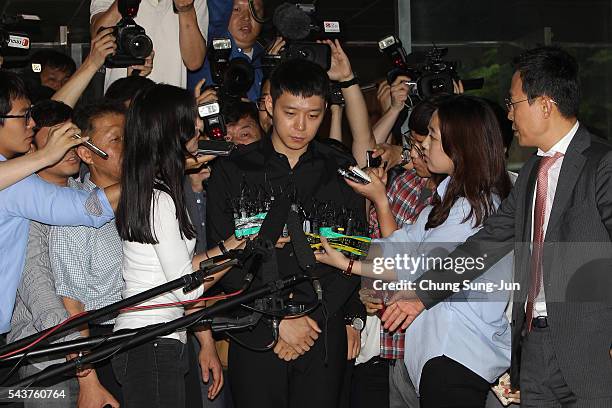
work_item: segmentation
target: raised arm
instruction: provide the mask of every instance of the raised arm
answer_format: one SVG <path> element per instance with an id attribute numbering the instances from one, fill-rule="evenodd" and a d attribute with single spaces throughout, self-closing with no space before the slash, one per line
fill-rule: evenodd
<path id="1" fill-rule="evenodd" d="M 352 151 L 354 157 L 360 167 L 365 167 L 366 163 L 366 152 L 374 148 L 375 142 L 369 122 L 369 117 L 365 100 L 358 84 L 353 85 L 342 89 L 342 93 L 345 100 L 345 104 L 346 114 L 353 138 Z M 355 78 L 352 70 L 350 62 L 343 50 L 338 40 L 333 41 L 327 40 L 324 42 L 330 46 L 332 53 L 332 63 L 328 75 L 331 80 L 343 82 L 349 81 Z"/>
<path id="2" fill-rule="evenodd" d="M 14 184 L 40 170 L 46 167 L 53 165 L 63 158 L 66 152 L 70 149 L 84 142 L 87 138 L 78 139 L 73 137 L 73 133 L 67 132 L 68 125 L 58 125 L 51 130 L 46 146 L 41 149 L 25 155 L 5 161 L 0 162 L 0 191 Z"/>
<path id="3" fill-rule="evenodd" d="M 89 54 L 83 63 L 70 79 L 51 97 L 54 100 L 60 101 L 72 107 L 74 107 L 97 71 L 101 68 L 105 61 L 105 58 L 116 50 L 116 39 L 112 34 L 113 28 L 106 28 L 94 36 L 91 43 L 91 49 Z"/>
<path id="4" fill-rule="evenodd" d="M 409 78 L 405 76 L 398 76 L 389 89 L 390 96 L 386 96 L 386 92 L 379 92 L 379 98 L 390 97 L 391 102 L 390 106 L 379 120 L 373 127 L 373 131 L 376 143 L 384 143 L 388 142 L 390 134 L 401 112 L 405 107 L 405 103 L 408 97 L 409 88 L 406 82 L 408 82 Z M 385 89 L 384 84 L 381 88 Z"/>
<path id="5" fill-rule="evenodd" d="M 92 0 L 90 7 L 91 20 L 90 21 L 90 32 L 91 38 L 95 38 L 97 36 L 98 32 L 101 27 L 113 27 L 121 18 L 117 4 L 118 0 Z"/>
<path id="6" fill-rule="evenodd" d="M 189 70 L 197 70 L 202 66 L 206 53 L 206 42 L 202 33 L 206 31 L 208 27 L 199 27 L 207 21 L 207 9 L 205 1 L 187 0 L 173 0 L 178 13 L 179 23 L 179 44 L 182 58 L 185 65 Z"/>
<path id="7" fill-rule="evenodd" d="M 342 142 L 342 127 L 343 105 L 330 105 L 331 121 L 330 130 L 329 134 L 329 138 Z"/>

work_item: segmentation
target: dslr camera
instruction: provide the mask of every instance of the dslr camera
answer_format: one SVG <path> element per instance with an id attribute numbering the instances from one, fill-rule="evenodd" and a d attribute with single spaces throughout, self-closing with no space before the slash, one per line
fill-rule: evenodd
<path id="1" fill-rule="evenodd" d="M 140 0 L 119 0 L 118 5 L 122 18 L 113 28 L 113 34 L 116 39 L 117 48 L 115 53 L 106 57 L 105 66 L 108 68 L 125 68 L 134 65 L 140 65 L 144 64 L 145 60 L 151 53 L 153 49 L 153 44 L 151 38 L 146 34 L 145 29 L 134 21 L 138 11 Z"/>
<path id="2" fill-rule="evenodd" d="M 438 94 L 452 94 L 454 90 L 453 82 L 460 79 L 457 73 L 457 61 L 444 61 L 444 57 L 448 53 L 448 49 L 434 46 L 425 53 L 424 59 L 420 60 L 419 56 L 415 53 L 408 55 L 397 37 L 390 35 L 379 41 L 379 50 L 390 58 L 394 68 L 387 73 L 387 80 L 390 85 L 401 75 L 410 77 L 408 84 L 410 88 L 409 95 L 411 99 L 422 100 Z M 482 89 L 484 82 L 483 78 L 462 80 L 464 90 Z M 417 62 L 409 64 L 409 59 Z"/>
<path id="3" fill-rule="evenodd" d="M 233 144 L 224 140 L 227 133 L 226 124 L 222 112 L 227 109 L 231 109 L 232 104 L 241 100 L 247 93 L 253 84 L 255 75 L 253 66 L 246 58 L 238 57 L 230 60 L 232 46 L 230 38 L 214 38 L 212 42 L 209 53 L 211 71 L 211 75 L 215 84 L 204 89 L 214 88 L 217 93 L 218 101 L 205 103 L 198 106 L 198 113 L 204 123 L 204 131 L 209 140 L 200 141 L 199 153 L 222 155 L 228 155 L 234 147 Z"/>

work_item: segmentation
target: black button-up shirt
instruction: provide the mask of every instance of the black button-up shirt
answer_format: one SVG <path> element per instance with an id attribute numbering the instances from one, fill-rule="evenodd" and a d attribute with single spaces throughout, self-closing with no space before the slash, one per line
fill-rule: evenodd
<path id="1" fill-rule="evenodd" d="M 314 200 L 318 202 L 327 202 L 351 210 L 360 224 L 365 225 L 365 200 L 354 192 L 337 173 L 337 167 L 346 167 L 354 162 L 352 157 L 318 141 L 311 142 L 306 150 L 292 170 L 286 155 L 276 152 L 269 137 L 264 137 L 261 141 L 240 147 L 228 157 L 215 160 L 208 185 L 207 220 L 207 234 L 209 246 L 214 247 L 218 242 L 231 236 L 234 231 L 234 221 L 231 203 L 240 197 L 241 191 L 245 185 L 252 190 L 271 190 L 276 194 L 289 191 L 299 202 L 304 203 Z M 358 315 L 366 316 L 357 294 L 360 279 L 355 276 L 348 278 L 335 269 L 326 265 L 317 264 L 315 274 L 321 277 L 320 281 L 323 288 L 325 305 L 330 316 Z M 301 273 L 291 244 L 287 244 L 283 249 L 276 249 L 279 277 L 286 277 Z M 245 271 L 234 267 L 218 283 L 226 293 L 238 290 L 242 285 Z M 293 289 L 293 300 L 313 304 L 316 300 L 316 296 L 310 283 L 306 282 Z M 322 314 L 318 310 L 310 316 L 322 323 Z"/>

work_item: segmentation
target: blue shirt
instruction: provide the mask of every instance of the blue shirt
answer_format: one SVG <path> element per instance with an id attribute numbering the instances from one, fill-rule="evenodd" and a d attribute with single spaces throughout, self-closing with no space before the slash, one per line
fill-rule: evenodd
<path id="1" fill-rule="evenodd" d="M 115 217 L 111 206 L 102 190 L 97 189 L 90 193 L 69 188 L 63 188 L 46 182 L 34 174 L 5 189 L 0 192 L 0 285 L 2 292 L 0 299 L 0 333 L 9 332 L 16 291 L 19 284 L 24 267 L 30 220 L 51 225 L 85 225 L 99 227 L 105 224 Z M 0 162 L 7 159 L 0 154 Z"/>
<path id="2" fill-rule="evenodd" d="M 404 359 L 411 379 L 418 392 L 423 367 L 430 359 L 444 355 L 458 362 L 491 383 L 509 367 L 511 349 L 510 344 L 511 336 L 509 324 L 504 312 L 511 293 L 507 290 L 497 291 L 502 281 L 512 282 L 512 253 L 510 253 L 480 277 L 472 282 L 485 284 L 489 282 L 495 285 L 492 293 L 480 289 L 462 290 L 447 300 L 420 314 L 406 330 Z M 474 226 L 473 218 L 462 222 L 470 212 L 471 206 L 465 198 L 459 197 L 452 207 L 446 221 L 438 227 L 424 230 L 433 206 L 429 206 L 423 210 L 414 224 L 407 224 L 387 238 L 374 241 L 383 245 L 384 257 L 393 257 L 397 254 L 405 254 L 418 258 L 424 254 L 432 259 L 438 256 L 443 257 L 479 230 L 482 226 Z M 412 271 L 398 270 L 398 279 L 414 281 L 428 269 L 421 268 Z M 438 196 L 443 197 L 450 180 L 448 176 L 437 188 Z M 499 205 L 499 199 L 494 204 Z"/>
<path id="3" fill-rule="evenodd" d="M 248 100 L 255 102 L 259 99 L 261 91 L 261 84 L 263 79 L 262 60 L 265 51 L 259 43 L 254 43 L 252 58 L 247 55 L 236 44 L 231 34 L 228 30 L 228 26 L 232 11 L 233 6 L 233 2 L 229 0 L 208 0 L 209 18 L 208 37 L 208 49 L 210 50 L 212 46 L 212 40 L 216 38 L 229 38 L 232 44 L 232 48 L 230 56 L 230 60 L 240 56 L 250 61 L 254 68 L 254 80 L 253 84 L 247 93 Z M 202 78 L 206 78 L 205 87 L 214 84 L 211 73 L 208 54 L 203 65 L 198 71 L 188 71 L 187 86 L 187 90 L 193 90 L 196 85 Z"/>

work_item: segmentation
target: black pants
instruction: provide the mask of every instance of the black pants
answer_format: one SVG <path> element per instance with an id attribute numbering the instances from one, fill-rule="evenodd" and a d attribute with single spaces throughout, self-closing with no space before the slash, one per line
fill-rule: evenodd
<path id="1" fill-rule="evenodd" d="M 107 359 L 95 364 L 96 373 L 101 384 L 103 386 L 110 392 L 119 403 L 123 407 L 123 394 L 121 386 L 116 378 L 112 368 L 111 359 Z M 92 324 L 90 327 L 90 336 L 105 336 L 113 334 L 113 325 L 98 325 Z"/>
<path id="2" fill-rule="evenodd" d="M 185 377 L 188 370 L 188 354 L 186 345 L 175 339 L 161 338 L 126 351 L 114 357 L 112 363 L 115 374 L 123 389 L 124 403 L 121 408 L 185 408 Z"/>
<path id="3" fill-rule="evenodd" d="M 551 341 L 550 329 L 534 327 L 531 332 L 527 334 L 522 343 L 520 387 L 521 393 L 521 406 L 529 408 L 548 408 L 573 407 L 578 404 L 578 399 L 567 384 L 559 367 Z M 601 401 L 601 406 L 608 406 L 605 401 Z"/>
<path id="4" fill-rule="evenodd" d="M 324 360 L 325 332 L 321 333 L 312 348 L 306 354 L 291 362 L 280 360 L 273 351 L 261 352 L 251 351 L 232 341 L 229 350 L 229 379 L 235 408 L 314 408 L 338 408 L 346 363 L 347 347 L 346 331 L 343 319 L 331 317 L 328 324 L 327 337 L 327 365 Z M 242 339 L 250 344 L 248 340 Z"/>
<path id="5" fill-rule="evenodd" d="M 389 407 L 389 364 L 391 360 L 374 357 L 364 363 L 354 366 L 350 386 L 350 408 Z"/>
<path id="6" fill-rule="evenodd" d="M 445 356 L 429 359 L 423 368 L 421 375 L 419 391 L 421 408 L 474 408 L 485 407 L 486 400 L 490 384 L 480 376 L 461 364 Z"/>

